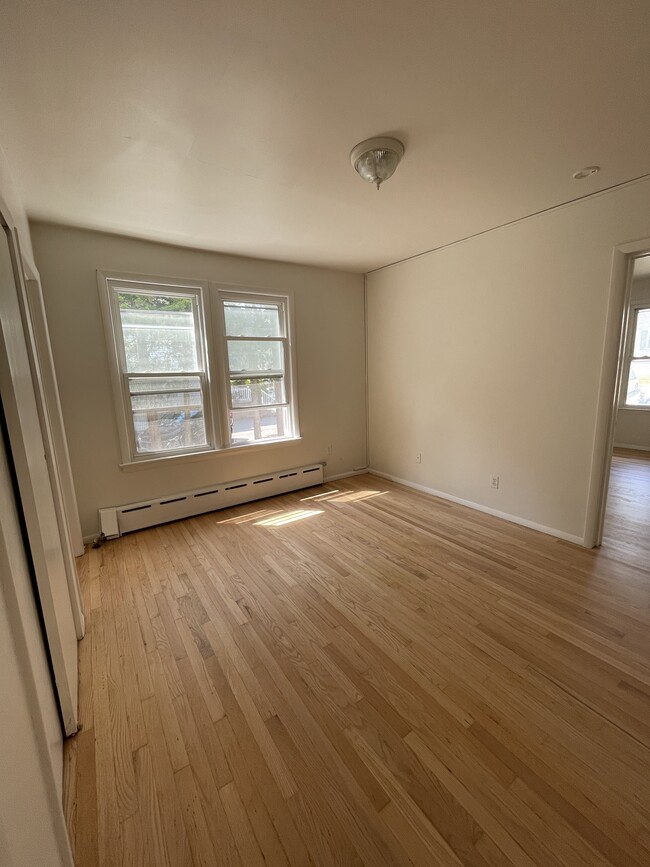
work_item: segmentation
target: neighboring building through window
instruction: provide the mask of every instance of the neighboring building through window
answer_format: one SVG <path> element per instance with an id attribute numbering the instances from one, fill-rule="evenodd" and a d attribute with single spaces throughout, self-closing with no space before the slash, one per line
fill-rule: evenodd
<path id="1" fill-rule="evenodd" d="M 228 291 L 202 284 L 125 279 L 110 275 L 99 275 L 102 305 L 106 326 L 124 463 L 297 437 L 288 297 L 241 291 Z M 210 324 L 209 309 L 215 320 Z"/>
<path id="2" fill-rule="evenodd" d="M 632 407 L 650 409 L 650 307 L 638 307 L 632 309 L 631 332 L 629 351 L 626 358 L 627 366 L 627 389 L 623 405 L 628 408 Z"/>

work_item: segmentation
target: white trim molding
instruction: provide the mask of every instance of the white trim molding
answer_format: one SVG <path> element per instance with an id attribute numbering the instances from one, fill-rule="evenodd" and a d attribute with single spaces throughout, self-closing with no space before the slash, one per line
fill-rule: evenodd
<path id="1" fill-rule="evenodd" d="M 371 468 L 366 471 L 371 474 L 439 498 L 448 501 L 482 512 L 501 519 L 557 538 L 587 548 L 584 538 L 571 534 L 555 528 L 548 527 L 521 517 L 514 515 L 471 501 L 413 482 L 395 476 L 375 469 Z"/>
<path id="2" fill-rule="evenodd" d="M 346 478 L 370 473 L 372 471 L 367 468 L 361 468 L 333 475 L 328 475 L 324 476 L 323 482 L 325 483 L 340 480 Z"/>
<path id="3" fill-rule="evenodd" d="M 634 260 L 650 251 L 650 238 L 646 237 L 618 245 L 613 249 L 606 330 L 603 348 L 596 429 L 592 445 L 592 454 L 585 525 L 585 548 L 597 547 L 602 543 L 603 531 L 617 416 L 620 407 L 621 373 L 624 361 L 628 322 L 627 308 L 630 303 Z"/>
<path id="4" fill-rule="evenodd" d="M 650 446 L 642 446 L 633 444 L 619 443 L 614 443 L 614 448 L 636 451 L 650 452 Z"/>

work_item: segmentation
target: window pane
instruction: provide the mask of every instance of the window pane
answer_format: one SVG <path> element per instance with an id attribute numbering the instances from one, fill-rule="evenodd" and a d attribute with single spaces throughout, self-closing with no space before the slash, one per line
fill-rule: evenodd
<path id="1" fill-rule="evenodd" d="M 191 297 L 182 297 L 169 295 L 139 294 L 128 292 L 118 292 L 118 298 L 125 349 L 127 372 L 149 373 L 199 370 L 193 305 Z"/>
<path id="2" fill-rule="evenodd" d="M 285 402 L 285 389 L 283 376 L 275 377 L 241 378 L 234 378 L 230 380 L 232 407 L 244 407 L 254 405 L 272 405 Z"/>
<path id="3" fill-rule="evenodd" d="M 200 378 L 196 377 L 180 378 L 162 378 L 134 379 L 129 382 L 137 451 L 141 453 L 204 447 L 207 443 Z"/>
<path id="4" fill-rule="evenodd" d="M 237 445 L 274 438 L 290 436 L 287 407 L 270 408 L 248 409 L 250 410 L 233 409 L 230 420 L 231 434 L 231 441 L 233 445 Z"/>
<path id="5" fill-rule="evenodd" d="M 636 328 L 633 352 L 633 356 L 645 356 L 650 357 L 650 308 L 646 308 L 638 311 L 636 323 Z"/>
<path id="6" fill-rule="evenodd" d="M 187 413 L 173 413 L 162 411 L 150 410 L 145 413 L 141 412 L 134 412 L 133 419 L 134 423 L 137 452 L 141 454 L 197 448 L 204 448 L 207 444 L 203 415 L 199 411 Z"/>
<path id="7" fill-rule="evenodd" d="M 284 366 L 283 359 L 283 344 L 279 341 L 264 341 L 244 340 L 236 341 L 228 340 L 228 356 L 230 372 L 235 373 L 270 371 L 283 371 Z"/>
<path id="8" fill-rule="evenodd" d="M 224 309 L 226 332 L 226 336 L 277 337 L 282 336 L 279 304 L 247 303 L 232 301 L 224 301 Z"/>
<path id="9" fill-rule="evenodd" d="M 650 406 L 650 359 L 646 360 L 632 361 L 631 365 L 626 398 L 626 404 L 633 406 Z"/>

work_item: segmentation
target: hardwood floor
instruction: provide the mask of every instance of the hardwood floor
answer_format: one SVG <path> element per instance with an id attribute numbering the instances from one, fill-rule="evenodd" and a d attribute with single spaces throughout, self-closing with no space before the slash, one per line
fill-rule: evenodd
<path id="1" fill-rule="evenodd" d="M 650 452 L 621 449 L 615 449 L 613 456 L 603 541 L 603 548 L 606 553 L 615 555 L 619 559 L 643 566 L 650 566 Z"/>
<path id="2" fill-rule="evenodd" d="M 535 865 L 646 865 L 650 863 L 650 667 L 648 640 L 649 563 L 645 554 L 635 561 L 633 540 L 610 524 L 613 547 L 590 551 L 367 475 L 129 535 L 88 552 L 80 563 L 89 630 L 80 646 L 82 731 L 65 745 L 65 806 L 78 866 L 286 865 L 400 867 Z M 611 502 L 626 496 L 623 483 L 613 486 Z"/>

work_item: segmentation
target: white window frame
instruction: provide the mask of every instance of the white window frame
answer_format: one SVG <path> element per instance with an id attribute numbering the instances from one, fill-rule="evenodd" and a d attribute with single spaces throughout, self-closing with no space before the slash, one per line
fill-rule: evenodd
<path id="1" fill-rule="evenodd" d="M 296 356 L 293 326 L 294 320 L 293 292 L 281 292 L 253 287 L 125 273 L 97 271 L 97 280 L 106 340 L 121 458 L 121 468 L 127 470 L 146 467 L 165 461 L 197 460 L 245 449 L 260 450 L 284 445 L 300 439 L 296 378 Z M 131 292 L 190 295 L 195 298 L 195 326 L 197 330 L 197 350 L 201 357 L 203 371 L 169 374 L 175 376 L 199 376 L 203 386 L 203 412 L 208 444 L 202 447 L 141 453 L 137 453 L 128 379 L 148 376 L 144 374 L 127 373 L 122 327 L 117 298 L 120 289 Z M 231 401 L 223 300 L 281 304 L 284 312 L 285 337 L 272 339 L 283 341 L 285 367 L 284 374 L 289 420 L 288 431 L 282 437 L 232 445 L 230 437 L 230 421 Z"/>
<path id="2" fill-rule="evenodd" d="M 144 462 L 158 459 L 210 451 L 214 450 L 216 442 L 213 420 L 212 401 L 206 321 L 207 284 L 186 281 L 98 272 L 101 302 L 109 353 L 109 359 L 122 461 L 124 464 Z M 173 450 L 138 452 L 137 447 L 129 384 L 131 379 L 161 377 L 164 373 L 151 374 L 131 373 L 127 371 L 123 332 L 117 297 L 120 291 L 147 294 L 190 296 L 193 300 L 196 341 L 199 369 L 195 371 L 169 373 L 173 377 L 198 377 L 201 383 L 204 422 L 206 433 L 206 445 Z"/>
<path id="3" fill-rule="evenodd" d="M 633 361 L 642 360 L 650 360 L 650 355 L 646 356 L 634 356 L 634 348 L 639 312 L 650 309 L 650 299 L 636 302 L 629 307 L 629 324 L 626 337 L 627 343 L 620 392 L 620 401 L 619 408 L 630 411 L 639 411 L 646 412 L 650 411 L 650 404 L 644 405 L 627 404 L 627 385 L 629 380 L 631 365 Z"/>
<path id="4" fill-rule="evenodd" d="M 213 284 L 219 301 L 217 319 L 218 332 L 215 336 L 215 344 L 220 346 L 220 366 L 222 374 L 224 405 L 227 409 L 222 415 L 226 425 L 223 431 L 224 440 L 230 448 L 237 449 L 254 447 L 273 442 L 284 442 L 299 438 L 299 434 L 295 369 L 295 344 L 293 338 L 293 296 L 289 293 L 273 293 L 254 288 Z M 250 443 L 232 444 L 229 419 L 233 411 L 227 346 L 229 340 L 281 342 L 283 346 L 285 402 L 275 406 L 287 406 L 288 430 L 282 437 L 271 438 Z M 226 332 L 224 304 L 228 301 L 277 305 L 280 311 L 280 321 L 284 334 L 279 337 L 246 337 L 228 336 Z"/>

